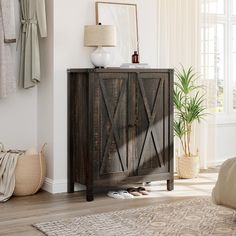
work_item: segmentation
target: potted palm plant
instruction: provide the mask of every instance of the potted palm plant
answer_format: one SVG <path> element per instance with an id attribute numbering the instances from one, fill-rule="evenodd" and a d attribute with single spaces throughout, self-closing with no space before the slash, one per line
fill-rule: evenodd
<path id="1" fill-rule="evenodd" d="M 181 70 L 176 72 L 176 80 L 174 84 L 174 95 L 173 97 L 175 110 L 174 133 L 179 138 L 183 151 L 183 155 L 177 157 L 177 171 L 180 178 L 194 178 L 198 176 L 200 163 L 198 153 L 194 153 L 191 147 L 192 129 L 194 122 L 200 122 L 206 114 L 205 111 L 206 109 L 204 105 L 205 97 L 203 93 L 203 86 L 196 85 L 196 81 L 198 78 L 192 67 L 186 69 L 182 66 Z"/>

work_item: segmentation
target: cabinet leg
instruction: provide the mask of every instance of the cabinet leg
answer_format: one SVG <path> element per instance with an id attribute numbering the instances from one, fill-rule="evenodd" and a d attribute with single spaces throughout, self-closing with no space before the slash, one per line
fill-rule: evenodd
<path id="1" fill-rule="evenodd" d="M 67 192 L 70 193 L 74 193 L 74 182 L 75 184 L 74 178 L 75 180 L 74 175 L 74 168 L 75 168 L 73 164 L 73 152 L 72 155 L 69 151 L 68 156 L 68 163 L 67 176 L 68 180 L 67 185 Z"/>
<path id="2" fill-rule="evenodd" d="M 94 200 L 94 196 L 93 189 L 91 188 L 87 188 L 86 193 L 86 197 L 87 201 L 93 201 Z"/>
<path id="3" fill-rule="evenodd" d="M 71 171 L 68 176 L 67 191 L 69 193 L 74 193 L 74 180 L 72 171 Z"/>
<path id="4" fill-rule="evenodd" d="M 73 181 L 69 181 L 67 188 L 68 193 L 74 193 L 74 182 Z"/>
<path id="5" fill-rule="evenodd" d="M 171 180 L 167 180 L 167 189 L 168 191 L 172 191 L 174 188 L 174 179 L 169 179 Z"/>

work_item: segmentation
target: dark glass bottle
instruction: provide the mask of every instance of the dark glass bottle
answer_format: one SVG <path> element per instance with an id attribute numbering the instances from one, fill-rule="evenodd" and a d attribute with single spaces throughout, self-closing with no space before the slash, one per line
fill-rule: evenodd
<path id="1" fill-rule="evenodd" d="M 132 63 L 139 63 L 139 56 L 137 51 L 134 51 L 134 54 L 132 56 Z"/>

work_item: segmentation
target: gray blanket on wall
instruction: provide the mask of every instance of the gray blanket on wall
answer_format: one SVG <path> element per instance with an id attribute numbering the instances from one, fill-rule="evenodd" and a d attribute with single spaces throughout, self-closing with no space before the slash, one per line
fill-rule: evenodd
<path id="1" fill-rule="evenodd" d="M 6 202 L 12 195 L 14 191 L 15 187 L 15 170 L 18 158 L 20 154 L 21 153 L 2 152 L 0 152 L 0 202 Z"/>

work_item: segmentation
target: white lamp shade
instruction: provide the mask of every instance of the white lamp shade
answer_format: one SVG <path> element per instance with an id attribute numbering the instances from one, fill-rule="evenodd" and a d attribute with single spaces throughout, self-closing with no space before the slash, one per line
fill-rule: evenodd
<path id="1" fill-rule="evenodd" d="M 84 29 L 84 45 L 88 47 L 104 46 L 105 47 L 112 47 L 116 46 L 116 27 L 112 25 L 86 25 Z"/>

